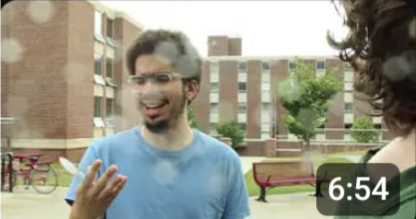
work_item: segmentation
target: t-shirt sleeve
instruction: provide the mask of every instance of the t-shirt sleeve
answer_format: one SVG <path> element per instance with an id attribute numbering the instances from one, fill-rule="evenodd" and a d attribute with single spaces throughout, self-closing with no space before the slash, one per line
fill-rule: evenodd
<path id="1" fill-rule="evenodd" d="M 237 154 L 234 152 L 231 160 L 230 171 L 228 175 L 228 188 L 225 210 L 222 219 L 242 219 L 246 218 L 250 216 L 249 199 L 247 188 L 245 184 L 244 175 L 242 171 L 242 168 L 240 160 Z"/>
<path id="2" fill-rule="evenodd" d="M 78 168 L 82 173 L 86 173 L 86 172 L 88 168 L 98 157 L 97 157 L 94 145 L 90 145 L 87 149 L 82 157 L 79 165 Z M 67 195 L 65 196 L 65 200 L 68 204 L 72 205 L 76 198 L 76 190 L 78 186 L 82 181 L 83 177 L 82 174 L 76 174 L 73 178 L 70 185 Z"/>

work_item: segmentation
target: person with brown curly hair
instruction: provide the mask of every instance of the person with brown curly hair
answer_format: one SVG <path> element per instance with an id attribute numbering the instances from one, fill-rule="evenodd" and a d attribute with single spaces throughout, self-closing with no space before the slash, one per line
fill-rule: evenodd
<path id="1" fill-rule="evenodd" d="M 345 25 L 350 29 L 347 37 L 340 42 L 329 36 L 328 41 L 331 46 L 339 51 L 340 59 L 351 64 L 355 72 L 355 90 L 366 95 L 370 104 L 378 114 L 372 114 L 382 116 L 389 130 L 396 135 L 396 138 L 386 145 L 369 151 L 363 159 L 364 165 L 359 165 L 355 171 L 356 175 L 371 175 L 371 171 L 364 164 L 371 163 L 391 163 L 398 167 L 400 174 L 400 191 L 400 198 L 399 205 L 391 203 L 383 203 L 383 205 L 375 206 L 362 205 L 359 201 L 343 201 L 338 204 L 338 214 L 348 215 L 355 214 L 367 215 L 380 210 L 386 215 L 398 209 L 397 213 L 392 216 L 382 216 L 369 218 L 383 218 L 400 219 L 415 218 L 416 194 L 415 178 L 416 174 L 416 137 L 416 66 L 415 11 L 409 4 L 402 0 L 343 0 L 339 2 L 345 11 Z M 358 218 L 351 216 L 339 216 L 338 218 Z"/>

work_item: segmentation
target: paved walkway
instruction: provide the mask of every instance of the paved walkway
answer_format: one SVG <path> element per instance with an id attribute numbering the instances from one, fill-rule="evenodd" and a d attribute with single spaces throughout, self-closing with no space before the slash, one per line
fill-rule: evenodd
<path id="1" fill-rule="evenodd" d="M 69 208 L 64 202 L 62 198 L 65 194 L 67 189 L 59 187 L 57 191 L 50 195 L 42 195 L 36 194 L 32 189 L 24 190 L 20 188 L 13 194 L 5 193 L 1 193 L 1 219 L 24 219 L 28 218 L 51 219 L 66 219 L 69 213 Z M 309 194 L 293 194 L 289 195 L 268 196 L 269 203 L 263 203 L 255 201 L 254 198 L 250 200 L 252 215 L 249 219 L 325 219 L 333 217 L 322 216 L 316 209 L 315 198 L 307 195 Z"/>
<path id="2" fill-rule="evenodd" d="M 67 188 L 58 188 L 52 195 L 40 195 L 35 193 L 32 189 L 25 190 L 21 187 L 16 189 L 14 194 L 6 193 L 1 193 L 1 219 L 24 219 L 29 217 L 34 218 L 50 219 L 67 218 L 70 209 L 63 200 L 63 198 L 67 191 Z M 306 194 L 290 194 L 286 195 L 268 196 L 269 203 L 263 203 L 255 201 L 253 197 L 250 201 L 252 215 L 249 219 L 325 219 L 333 217 L 322 216 L 316 209 L 316 202 L 314 197 L 311 197 Z M 259 162 L 265 159 L 264 157 L 241 157 L 242 171 L 246 174 L 251 168 L 253 162 Z"/>
<path id="3" fill-rule="evenodd" d="M 244 174 L 251 170 L 252 168 L 252 163 L 256 162 L 260 162 L 266 158 L 264 157 L 240 157 L 241 162 L 243 171 Z"/>

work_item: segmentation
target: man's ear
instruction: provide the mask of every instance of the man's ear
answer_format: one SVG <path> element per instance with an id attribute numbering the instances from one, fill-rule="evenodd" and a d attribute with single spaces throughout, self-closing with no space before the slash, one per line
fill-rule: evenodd
<path id="1" fill-rule="evenodd" d="M 185 92 L 186 98 L 190 101 L 194 100 L 199 92 L 199 88 L 198 83 L 194 80 L 189 80 L 185 85 Z"/>

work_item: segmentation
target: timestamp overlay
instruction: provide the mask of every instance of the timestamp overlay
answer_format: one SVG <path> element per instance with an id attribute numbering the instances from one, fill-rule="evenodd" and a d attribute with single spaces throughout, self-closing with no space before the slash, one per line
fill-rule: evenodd
<path id="1" fill-rule="evenodd" d="M 400 200 L 400 173 L 398 168 L 394 164 L 352 163 L 328 163 L 320 166 L 317 171 L 317 183 L 324 181 L 328 182 L 321 185 L 321 190 L 324 197 L 317 197 L 316 202 L 317 208 L 320 213 L 327 216 L 386 216 L 393 215 L 398 212 Z"/>

